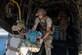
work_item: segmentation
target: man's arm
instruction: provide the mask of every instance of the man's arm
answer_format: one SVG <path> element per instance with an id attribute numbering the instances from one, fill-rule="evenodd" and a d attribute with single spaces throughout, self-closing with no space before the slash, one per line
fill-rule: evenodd
<path id="1" fill-rule="evenodd" d="M 35 24 L 32 29 L 33 30 L 35 31 L 38 25 L 39 21 L 39 19 L 37 17 L 35 20 Z"/>
<path id="2" fill-rule="evenodd" d="M 40 44 L 42 44 L 44 39 L 45 39 L 50 36 L 49 35 L 51 32 L 51 27 L 47 27 L 46 29 L 46 33 L 43 38 L 43 39 L 40 39 Z"/>
<path id="3" fill-rule="evenodd" d="M 43 38 L 44 39 L 46 39 L 49 35 L 51 32 L 51 27 L 47 27 L 46 29 L 46 33 Z"/>
<path id="4" fill-rule="evenodd" d="M 49 35 L 51 33 L 52 21 L 49 17 L 47 20 L 47 22 L 46 33 L 43 38 L 44 39 L 46 39 Z"/>
<path id="5" fill-rule="evenodd" d="M 38 23 L 34 25 L 32 29 L 33 30 L 35 31 L 38 25 Z"/>

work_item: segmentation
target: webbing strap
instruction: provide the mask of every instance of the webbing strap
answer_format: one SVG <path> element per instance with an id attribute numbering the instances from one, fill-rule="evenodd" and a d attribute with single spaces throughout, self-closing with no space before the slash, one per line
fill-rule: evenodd
<path id="1" fill-rule="evenodd" d="M 23 40 L 22 38 L 18 46 L 19 49 L 22 45 L 23 41 Z"/>
<path id="2" fill-rule="evenodd" d="M 8 46 L 8 49 L 13 50 L 11 51 L 19 52 L 19 49 L 17 48 L 11 47 L 13 46 Z"/>

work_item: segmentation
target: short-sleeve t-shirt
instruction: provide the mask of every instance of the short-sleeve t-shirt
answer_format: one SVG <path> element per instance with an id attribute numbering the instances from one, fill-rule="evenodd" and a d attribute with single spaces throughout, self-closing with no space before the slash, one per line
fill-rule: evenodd
<path id="1" fill-rule="evenodd" d="M 47 27 L 52 27 L 52 21 L 50 17 L 47 17 L 46 20 Z M 38 18 L 35 19 L 35 24 L 38 24 L 40 21 L 40 19 Z M 41 22 L 46 22 L 43 20 L 41 20 Z"/>

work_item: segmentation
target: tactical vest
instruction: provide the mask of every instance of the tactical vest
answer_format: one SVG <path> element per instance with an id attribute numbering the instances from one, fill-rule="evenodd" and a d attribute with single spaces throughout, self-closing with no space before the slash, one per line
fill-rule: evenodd
<path id="1" fill-rule="evenodd" d="M 47 23 L 45 19 L 43 23 L 43 21 L 39 19 L 40 20 L 39 24 L 40 28 L 40 31 L 42 32 L 43 36 L 46 32 Z"/>
<path id="2" fill-rule="evenodd" d="M 39 21 L 40 31 L 42 32 L 43 36 L 45 35 L 46 31 L 47 24 L 47 20 L 48 19 L 44 20 L 44 22 L 40 19 L 39 18 L 40 23 Z M 54 31 L 55 28 L 53 24 L 52 25 L 51 29 L 52 33 L 49 35 L 53 35 L 53 34 L 55 30 Z M 48 17 L 47 16 L 47 18 L 48 18 Z"/>

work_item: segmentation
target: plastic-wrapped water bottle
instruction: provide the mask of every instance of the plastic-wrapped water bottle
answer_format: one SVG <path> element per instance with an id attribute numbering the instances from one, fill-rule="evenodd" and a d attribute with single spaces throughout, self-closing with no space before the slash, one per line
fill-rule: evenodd
<path id="1" fill-rule="evenodd" d="M 56 40 L 59 40 L 60 36 L 60 27 L 59 26 L 55 26 L 55 28 L 54 37 L 52 37 Z"/>

